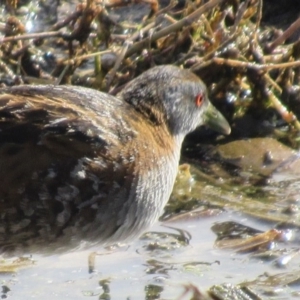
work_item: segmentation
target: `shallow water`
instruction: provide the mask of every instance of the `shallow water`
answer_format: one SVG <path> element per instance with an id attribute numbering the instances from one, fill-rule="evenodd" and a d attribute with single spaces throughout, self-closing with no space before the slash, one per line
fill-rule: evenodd
<path id="1" fill-rule="evenodd" d="M 264 299 L 289 299 L 293 294 L 300 293 L 300 287 L 297 278 L 299 271 L 300 258 L 295 249 L 299 247 L 299 239 L 272 243 L 271 249 L 265 249 L 239 253 L 234 248 L 224 249 L 215 248 L 216 235 L 211 228 L 216 224 L 226 224 L 223 222 L 235 222 L 242 226 L 247 226 L 263 232 L 274 228 L 276 222 L 266 221 L 252 216 L 243 212 L 234 210 L 229 202 L 220 210 L 216 207 L 207 209 L 200 216 L 195 213 L 193 217 L 182 218 L 175 221 L 156 224 L 151 231 L 138 240 L 113 250 L 107 250 L 95 247 L 89 250 L 68 252 L 64 254 L 43 256 L 39 255 L 32 255 L 33 265 L 22 268 L 17 268 L 15 272 L 0 275 L 2 287 L 8 287 L 9 291 L 1 296 L 8 296 L 14 299 L 86 299 L 90 297 L 98 299 L 177 299 L 184 291 L 185 286 L 191 284 L 196 286 L 203 291 L 208 290 L 211 286 L 226 283 L 248 285 Z M 95 262 L 95 270 L 91 275 L 88 271 L 88 256 L 94 251 L 98 251 Z M 289 264 L 280 267 L 276 262 L 281 257 L 290 253 L 294 254 Z M 280 279 L 274 283 L 269 277 L 280 273 Z M 196 182 L 193 189 L 193 193 L 198 193 Z M 190 299 L 191 293 L 180 299 Z M 292 276 L 292 283 L 289 288 L 289 276 Z M 235 197 L 232 192 L 231 198 Z"/>
<path id="2" fill-rule="evenodd" d="M 9 296 L 16 299 L 84 299 L 89 296 L 103 295 L 104 291 L 101 283 L 106 281 L 108 291 L 106 297 L 99 299 L 174 299 L 182 293 L 184 284 L 192 283 L 205 290 L 214 284 L 219 284 L 224 282 L 238 284 L 243 280 L 252 280 L 267 271 L 271 273 L 272 269 L 259 261 L 249 259 L 249 257 L 228 251 L 214 249 L 215 234 L 209 228 L 216 222 L 232 220 L 238 221 L 248 225 L 254 225 L 254 221 L 236 214 L 230 213 L 208 218 L 183 222 L 172 225 L 178 229 L 188 231 L 191 236 L 189 243 L 179 243 L 177 239 L 181 237 L 175 229 L 167 228 L 157 224 L 154 228 L 149 240 L 145 238 L 134 242 L 130 246 L 119 249 L 114 252 L 108 252 L 102 249 L 96 259 L 96 271 L 92 274 L 88 274 L 88 256 L 91 251 L 77 251 L 61 255 L 45 256 L 35 255 L 31 258 L 35 261 L 33 266 L 20 269 L 15 273 L 1 275 L 1 283 L 10 289 Z M 146 291 L 151 288 L 156 291 L 155 296 L 149 297 Z M 153 246 L 153 250 L 146 250 L 150 242 L 159 245 Z M 261 225 L 259 229 L 264 230 L 268 227 Z"/>

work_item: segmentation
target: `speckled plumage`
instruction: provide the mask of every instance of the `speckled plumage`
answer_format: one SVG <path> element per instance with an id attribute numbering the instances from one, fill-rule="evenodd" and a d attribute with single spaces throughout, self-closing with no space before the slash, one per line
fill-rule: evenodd
<path id="1" fill-rule="evenodd" d="M 104 244 L 127 240 L 139 235 L 151 225 L 159 216 L 171 193 L 176 176 L 182 141 L 186 134 L 205 122 L 203 114 L 209 104 L 203 83 L 191 73 L 169 65 L 154 68 L 132 81 L 118 97 L 79 87 L 69 86 L 21 86 L 0 90 L 0 252 L 23 251 L 37 251 L 49 247 L 57 248 L 63 246 L 75 247 L 81 241 Z M 200 93 L 204 95 L 204 100 L 200 107 L 196 107 L 194 99 Z"/>

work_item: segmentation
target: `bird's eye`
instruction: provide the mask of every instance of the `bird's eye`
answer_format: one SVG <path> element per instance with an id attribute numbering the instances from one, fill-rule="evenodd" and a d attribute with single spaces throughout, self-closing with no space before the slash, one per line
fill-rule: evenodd
<path id="1" fill-rule="evenodd" d="M 204 100 L 204 95 L 202 93 L 198 94 L 195 98 L 195 103 L 197 107 L 200 107 L 202 104 Z"/>

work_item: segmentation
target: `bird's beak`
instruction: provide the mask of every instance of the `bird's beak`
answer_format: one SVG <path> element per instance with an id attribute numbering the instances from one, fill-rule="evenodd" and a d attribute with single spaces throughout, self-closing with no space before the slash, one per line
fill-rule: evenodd
<path id="1" fill-rule="evenodd" d="M 209 102 L 209 104 L 205 112 L 204 113 L 204 124 L 208 126 L 210 128 L 220 133 L 224 134 L 229 135 L 231 131 L 230 125 L 229 124 L 222 114 Z"/>

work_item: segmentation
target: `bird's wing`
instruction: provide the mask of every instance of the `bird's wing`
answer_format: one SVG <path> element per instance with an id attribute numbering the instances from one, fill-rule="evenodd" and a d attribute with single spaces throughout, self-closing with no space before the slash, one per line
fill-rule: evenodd
<path id="1" fill-rule="evenodd" d="M 99 206 L 103 206 L 103 210 L 118 210 L 121 202 L 110 201 L 110 197 L 129 197 L 134 164 L 122 154 L 137 134 L 131 129 L 126 120 L 118 117 L 118 110 L 127 110 L 127 104 L 111 96 L 90 91 L 80 88 L 58 87 L 25 87 L 0 90 L 0 242 L 6 242 L 14 236 L 19 240 L 44 236 L 44 239 L 53 239 L 62 234 L 63 230 L 68 227 L 89 227 L 99 210 Z M 104 212 L 102 223 L 107 222 L 106 233 L 101 234 L 104 240 L 116 230 L 113 212 L 109 211 L 106 218 Z M 134 117 L 128 110 L 128 119 Z"/>

